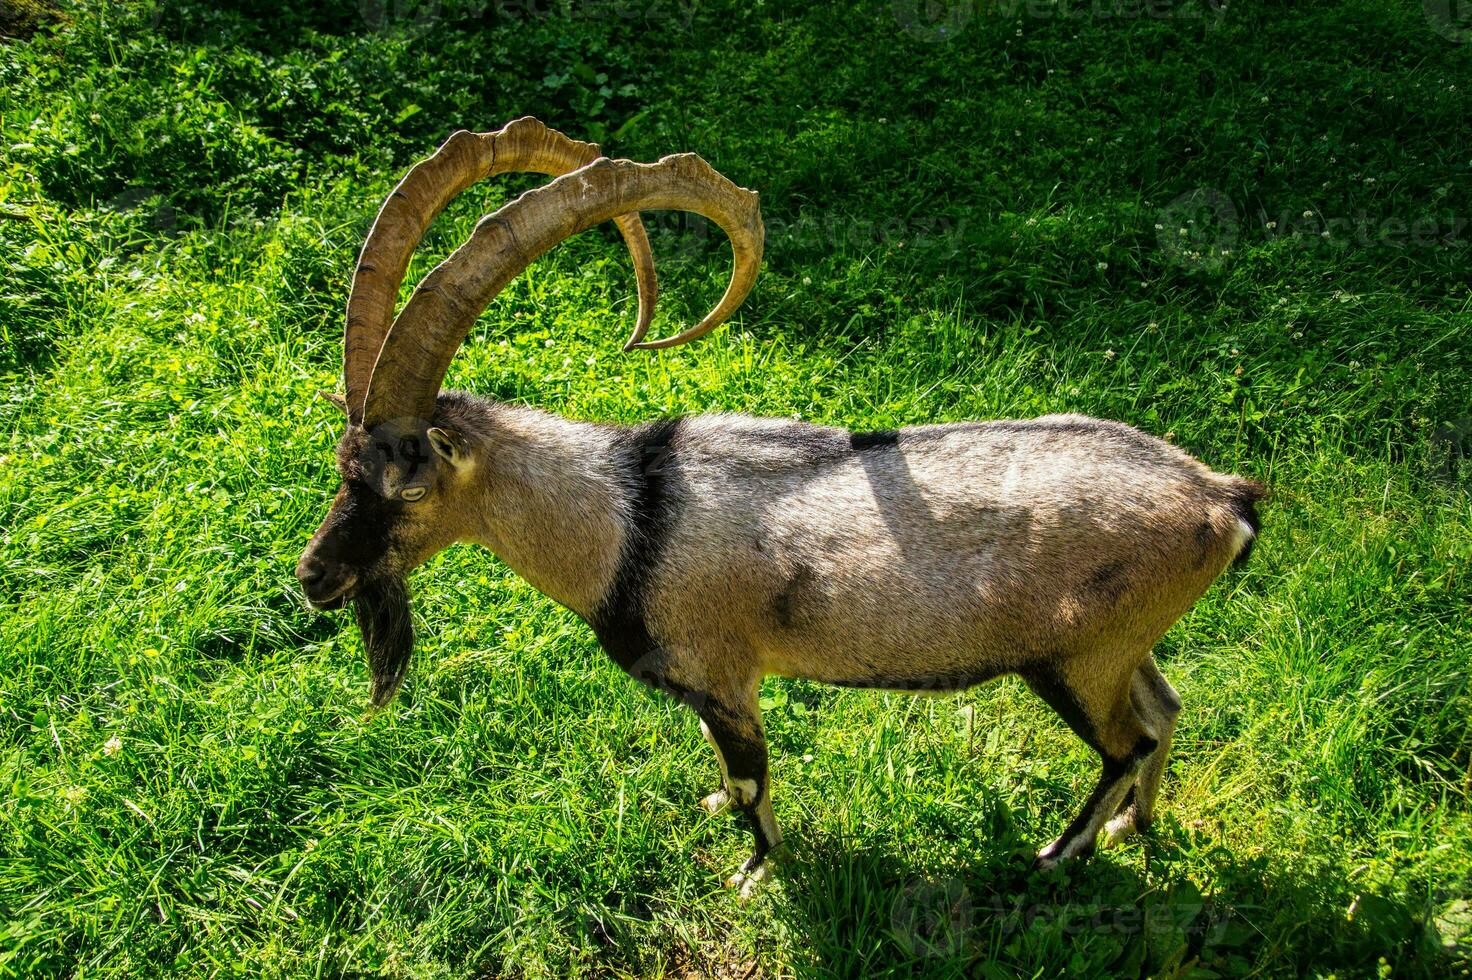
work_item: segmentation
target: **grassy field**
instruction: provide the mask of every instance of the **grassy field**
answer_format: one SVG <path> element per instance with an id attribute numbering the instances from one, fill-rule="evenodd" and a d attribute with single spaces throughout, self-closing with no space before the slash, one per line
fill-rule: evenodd
<path id="1" fill-rule="evenodd" d="M 327 5 L 168 2 L 83 5 L 0 56 L 0 976 L 1024 976 L 1467 976 L 1472 969 L 1472 129 L 1472 29 L 1449 3 L 1367 0 L 1340 3 L 702 2 L 695 0 L 370 0 Z M 628 261 L 610 228 L 580 236 L 537 264 L 488 310 L 450 373 L 455 386 L 584 418 L 630 422 L 678 412 L 741 410 L 867 428 L 1073 410 L 1127 421 L 1273 489 L 1253 562 L 1223 578 L 1156 650 L 1185 703 L 1157 825 L 1142 841 L 1063 872 L 1028 874 L 1031 850 L 1056 834 L 1096 776 L 1096 758 L 1016 681 L 934 700 L 770 680 L 763 692 L 778 815 L 792 846 L 777 883 L 745 905 L 720 886 L 748 846 L 744 826 L 696 807 L 717 776 L 692 714 L 622 676 L 585 627 L 481 550 L 457 546 L 416 573 L 417 667 L 392 710 L 369 718 L 361 645 L 347 615 L 304 610 L 291 569 L 328 502 L 339 415 L 310 393 L 338 382 L 346 283 L 367 223 L 401 171 L 456 128 L 489 129 L 525 112 L 636 160 L 692 149 L 762 196 L 769 232 L 765 273 L 737 320 L 698 344 L 661 354 L 619 354 L 634 297 Z M 728 272 L 728 248 L 707 224 L 653 214 L 667 328 L 704 311 Z M 435 225 L 411 281 L 529 179 L 473 188 Z"/>

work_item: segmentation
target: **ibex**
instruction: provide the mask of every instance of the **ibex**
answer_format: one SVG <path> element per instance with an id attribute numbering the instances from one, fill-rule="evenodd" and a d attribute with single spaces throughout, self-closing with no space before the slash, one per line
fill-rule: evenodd
<path id="1" fill-rule="evenodd" d="M 1020 676 L 1102 759 L 1102 775 L 1076 818 L 1037 857 L 1043 867 L 1092 852 L 1101 830 L 1110 844 L 1149 825 L 1181 701 L 1152 658 L 1152 646 L 1231 562 L 1245 558 L 1258 531 L 1259 483 L 1217 473 L 1177 448 L 1120 423 L 1069 415 L 858 432 L 782 419 L 705 414 L 627 427 L 584 422 L 440 389 L 449 362 L 480 313 L 508 282 L 554 245 L 605 220 L 616 220 L 634 260 L 639 296 L 637 323 L 624 350 L 681 344 L 713 329 L 741 304 L 757 277 L 764 237 L 756 193 L 737 187 L 692 153 L 669 156 L 650 166 L 606 157 L 526 117 L 490 134 L 457 133 L 410 170 L 384 203 L 361 251 L 348 301 L 344 366 L 346 428 L 336 451 L 342 486 L 295 570 L 309 602 L 321 610 L 353 603 L 372 672 L 372 703 L 386 705 L 404 678 L 413 641 L 406 576 L 453 541 L 482 543 L 542 592 L 582 617 L 621 668 L 693 707 L 720 767 L 721 787 L 702 801 L 713 812 L 731 803 L 751 817 L 756 847 L 730 883 L 747 893 L 780 838 L 772 810 L 757 688 L 771 674 L 857 687 L 954 692 L 1009 673 Z M 733 245 L 734 273 L 721 301 L 697 326 L 664 340 L 645 341 L 657 295 L 653 258 L 638 212 L 659 209 L 695 211 L 720 225 Z M 482 219 L 467 242 L 425 277 L 395 318 L 394 304 L 411 255 L 432 220 L 455 195 L 482 177 L 530 171 L 556 177 Z"/>

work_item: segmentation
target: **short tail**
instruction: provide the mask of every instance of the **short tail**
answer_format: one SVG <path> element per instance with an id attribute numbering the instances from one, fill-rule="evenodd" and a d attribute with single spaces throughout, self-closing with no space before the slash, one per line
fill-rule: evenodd
<path id="1" fill-rule="evenodd" d="M 1241 537 L 1232 563 L 1234 567 L 1241 567 L 1250 556 L 1261 527 L 1261 520 L 1256 504 L 1268 496 L 1267 488 L 1261 483 L 1249 479 L 1234 478 L 1228 489 L 1229 502 L 1237 518 Z"/>

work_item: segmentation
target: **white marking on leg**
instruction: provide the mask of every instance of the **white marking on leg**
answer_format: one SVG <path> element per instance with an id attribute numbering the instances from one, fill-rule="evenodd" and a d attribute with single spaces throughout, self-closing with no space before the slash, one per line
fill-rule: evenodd
<path id="1" fill-rule="evenodd" d="M 1122 812 L 1117 814 L 1106 823 L 1104 829 L 1104 836 L 1099 845 L 1106 848 L 1116 846 L 1136 832 L 1136 809 L 1132 806 Z"/>
<path id="2" fill-rule="evenodd" d="M 726 762 L 720 747 L 709 727 L 704 720 L 700 720 L 701 731 L 714 753 L 721 773 L 722 784 L 725 785 L 728 777 Z"/>
<path id="3" fill-rule="evenodd" d="M 1132 682 L 1131 700 L 1148 733 L 1157 740 L 1156 748 L 1141 762 L 1135 777 L 1135 791 L 1130 805 L 1106 824 L 1104 846 L 1109 846 L 1146 829 L 1151 822 L 1181 705 L 1180 697 L 1160 671 L 1153 658 L 1147 657 L 1135 673 Z"/>
<path id="4" fill-rule="evenodd" d="M 727 887 L 735 889 L 740 900 L 745 901 L 753 897 L 759 884 L 770 876 L 769 865 L 765 862 L 750 872 L 738 872 L 726 881 Z"/>
<path id="5" fill-rule="evenodd" d="M 779 847 L 782 839 L 772 811 L 770 790 L 763 795 L 761 800 L 755 809 L 753 816 L 769 846 L 768 854 Z"/>
<path id="6" fill-rule="evenodd" d="M 709 727 L 702 718 L 700 725 L 702 733 L 714 752 L 720 773 L 721 781 L 721 788 L 702 799 L 701 803 L 712 814 L 719 812 L 729 804 L 730 798 L 728 793 L 729 779 L 726 762 L 723 754 Z"/>
<path id="7" fill-rule="evenodd" d="M 728 778 L 726 782 L 734 802 L 741 806 L 747 806 L 753 803 L 757 798 L 760 787 L 758 781 L 754 779 L 736 779 Z"/>
<path id="8" fill-rule="evenodd" d="M 751 898 L 760 882 L 768 879 L 773 861 L 780 856 L 781 836 L 772 811 L 770 792 L 766 792 L 752 810 L 751 815 L 768 846 L 761 863 L 751 870 L 740 870 L 727 881 L 728 887 L 737 888 L 739 899 L 746 900 Z"/>
<path id="9" fill-rule="evenodd" d="M 1038 853 L 1037 862 L 1040 867 L 1051 868 L 1084 852 L 1094 845 L 1104 824 L 1119 807 L 1135 778 L 1138 768 L 1137 763 L 1116 780 L 1089 813 L 1088 821 L 1078 834 L 1070 836 L 1066 833 L 1053 841 Z"/>
<path id="10" fill-rule="evenodd" d="M 1133 772 L 1127 777 L 1119 779 L 1107 794 L 1094 809 L 1084 829 L 1064 844 L 1061 857 L 1066 858 L 1074 857 L 1096 843 L 1099 834 L 1104 824 L 1118 808 L 1133 781 Z"/>

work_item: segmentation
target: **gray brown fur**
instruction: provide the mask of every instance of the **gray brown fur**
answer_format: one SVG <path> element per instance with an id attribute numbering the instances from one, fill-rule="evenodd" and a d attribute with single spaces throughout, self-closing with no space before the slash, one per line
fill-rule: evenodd
<path id="1" fill-rule="evenodd" d="M 376 558 L 336 541 L 331 514 L 305 556 L 323 565 L 353 550 L 361 559 L 351 578 L 399 577 L 453 540 L 484 544 L 539 589 L 588 621 L 615 659 L 630 673 L 685 700 L 699 714 L 723 764 L 724 793 L 753 817 L 758 847 L 742 873 L 755 876 L 776 839 L 756 695 L 762 677 L 772 674 L 854 686 L 936 691 L 962 688 L 1008 673 L 1020 674 L 1102 756 L 1104 773 L 1084 812 L 1039 858 L 1045 863 L 1088 852 L 1108 817 L 1111 840 L 1143 827 L 1150 818 L 1179 701 L 1150 658 L 1152 645 L 1252 543 L 1260 485 L 1214 472 L 1184 452 L 1125 425 L 1078 416 L 925 426 L 869 435 L 797 422 L 732 415 L 699 416 L 631 429 L 570 421 L 538 411 L 447 393 L 440 398 L 432 430 L 460 435 L 466 456 L 432 451 L 411 478 L 429 489 L 418 503 L 398 502 L 406 464 L 385 465 L 373 439 L 351 427 L 339 455 L 349 485 L 333 509 L 353 509 L 343 495 L 375 493 L 392 503 Z M 431 426 L 408 424 L 405 430 L 427 442 Z M 315 602 L 341 601 L 321 586 Z"/>

